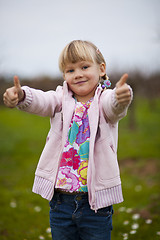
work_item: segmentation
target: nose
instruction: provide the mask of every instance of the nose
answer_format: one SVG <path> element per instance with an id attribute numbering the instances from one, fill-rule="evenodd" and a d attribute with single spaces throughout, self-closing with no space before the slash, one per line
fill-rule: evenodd
<path id="1" fill-rule="evenodd" d="M 81 69 L 76 69 L 75 72 L 75 79 L 82 78 L 83 77 L 83 73 Z"/>

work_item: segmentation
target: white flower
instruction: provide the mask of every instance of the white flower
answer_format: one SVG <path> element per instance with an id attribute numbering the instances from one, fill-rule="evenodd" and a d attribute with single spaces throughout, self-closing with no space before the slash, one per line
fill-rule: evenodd
<path id="1" fill-rule="evenodd" d="M 40 240 L 44 240 L 45 239 L 44 236 L 40 235 L 42 236 L 39 236 L 39 238 Z"/>
<path id="2" fill-rule="evenodd" d="M 128 238 L 128 233 L 124 233 L 123 235 L 122 233 L 123 238 Z"/>
<path id="3" fill-rule="evenodd" d="M 136 232 L 136 230 L 132 230 L 131 229 L 130 234 L 135 234 Z"/>
<path id="4" fill-rule="evenodd" d="M 17 206 L 16 202 L 12 201 L 11 203 L 10 201 L 10 207 L 14 208 L 18 207 Z"/>
<path id="5" fill-rule="evenodd" d="M 51 228 L 47 228 L 46 231 L 46 233 L 51 233 Z"/>
<path id="6" fill-rule="evenodd" d="M 159 236 L 160 236 L 160 232 L 159 230 L 156 234 Z"/>
<path id="7" fill-rule="evenodd" d="M 124 240 L 128 240 L 128 236 L 127 236 L 122 239 Z"/>
<path id="8" fill-rule="evenodd" d="M 36 212 L 40 212 L 41 211 L 41 207 L 37 206 L 35 206 L 34 209 Z"/>
<path id="9" fill-rule="evenodd" d="M 145 224 L 151 224 L 152 222 L 152 220 L 151 219 L 147 219 L 145 222 L 147 223 Z"/>
<path id="10" fill-rule="evenodd" d="M 135 230 L 139 228 L 139 224 L 136 223 L 132 225 L 131 228 Z"/>
<path id="11" fill-rule="evenodd" d="M 130 208 L 126 209 L 127 214 L 128 213 L 130 213 L 134 210 L 131 208 Z"/>
<path id="12" fill-rule="evenodd" d="M 127 209 L 124 207 L 120 207 L 119 210 L 121 212 L 123 212 Z"/>
<path id="13" fill-rule="evenodd" d="M 127 220 L 123 222 L 123 225 L 128 225 L 129 223 L 129 221 Z"/>
<path id="14" fill-rule="evenodd" d="M 136 220 L 140 218 L 140 214 L 136 213 L 138 214 L 133 214 L 132 217 L 133 220 Z"/>

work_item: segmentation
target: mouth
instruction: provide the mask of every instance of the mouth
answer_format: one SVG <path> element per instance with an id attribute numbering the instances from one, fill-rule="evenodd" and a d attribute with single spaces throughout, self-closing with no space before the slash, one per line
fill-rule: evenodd
<path id="1" fill-rule="evenodd" d="M 88 81 L 86 80 L 82 80 L 84 81 L 79 81 L 74 84 L 78 84 L 76 85 L 81 84 L 82 84 Z"/>

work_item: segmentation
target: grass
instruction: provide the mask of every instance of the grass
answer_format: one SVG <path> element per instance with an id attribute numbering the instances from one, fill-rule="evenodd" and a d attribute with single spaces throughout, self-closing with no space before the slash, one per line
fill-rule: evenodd
<path id="1" fill-rule="evenodd" d="M 0 239 L 7 240 L 51 239 L 51 235 L 49 231 L 49 208 L 48 201 L 31 192 L 34 176 L 34 172 L 40 155 L 43 148 L 49 127 L 49 119 L 27 114 L 14 109 L 8 109 L 0 106 L 0 187 L 1 191 L 0 206 Z M 135 112 L 135 128 L 131 130 L 128 126 L 130 125 L 131 111 L 128 112 L 128 116 L 121 121 L 119 127 L 119 147 L 118 152 L 124 197 L 125 201 L 122 203 L 114 206 L 113 225 L 112 240 L 128 239 L 147 240 L 160 238 L 160 190 L 159 188 L 160 176 L 159 172 L 160 168 L 160 123 L 160 99 L 155 99 L 152 107 L 149 100 L 137 98 L 134 102 Z"/>

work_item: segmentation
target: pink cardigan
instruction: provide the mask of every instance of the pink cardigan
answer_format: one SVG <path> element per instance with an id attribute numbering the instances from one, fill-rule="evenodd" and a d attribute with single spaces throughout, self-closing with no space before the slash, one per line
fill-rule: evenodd
<path id="1" fill-rule="evenodd" d="M 99 208 L 109 205 L 122 202 L 123 200 L 118 162 L 117 159 L 118 122 L 122 118 L 126 115 L 129 104 L 126 106 L 122 106 L 117 103 L 115 96 L 115 89 L 111 90 L 102 91 L 101 86 L 98 86 L 96 90 L 94 98 L 89 110 L 88 113 L 90 128 L 90 136 L 89 159 L 87 177 L 87 181 L 89 200 L 91 209 L 96 210 Z M 69 127 L 74 110 L 75 104 L 74 98 L 72 97 L 73 93 L 69 90 L 66 82 L 64 82 L 63 87 L 59 85 L 55 91 L 51 91 L 45 92 L 27 87 L 22 87 L 26 95 L 25 100 L 17 106 L 21 110 L 36 114 L 42 116 L 49 116 L 50 118 L 51 127 L 47 137 L 47 140 L 39 161 L 35 174 L 35 179 L 33 187 L 33 192 L 39 194 L 46 199 L 51 200 L 53 196 L 55 183 L 58 171 L 63 148 L 68 132 Z M 130 89 L 133 96 L 131 88 Z"/>

